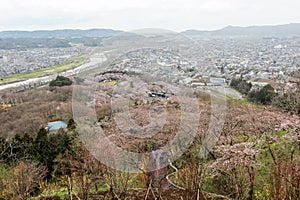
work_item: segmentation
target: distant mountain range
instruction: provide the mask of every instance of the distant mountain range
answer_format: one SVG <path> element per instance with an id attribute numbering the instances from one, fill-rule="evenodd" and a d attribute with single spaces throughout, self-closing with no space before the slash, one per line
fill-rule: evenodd
<path id="1" fill-rule="evenodd" d="M 108 29 L 98 29 L 82 30 L 66 29 L 64 30 L 49 30 L 29 31 L 4 31 L 0 32 L 0 38 L 49 38 L 66 39 L 73 38 L 92 37 L 107 37 L 116 35 L 123 32 L 123 31 Z"/>
<path id="2" fill-rule="evenodd" d="M 294 23 L 292 24 L 281 25 L 277 25 L 271 26 L 272 25 L 264 26 L 252 26 L 246 27 L 228 26 L 222 29 L 213 31 L 188 30 L 181 33 L 190 36 L 203 36 L 230 37 L 240 36 L 253 37 L 292 37 L 294 36 L 299 37 L 300 35 L 300 23 Z"/>
<path id="3" fill-rule="evenodd" d="M 279 25 L 257 26 L 242 27 L 234 26 L 228 26 L 222 29 L 212 31 L 190 30 L 185 31 L 180 33 L 190 36 L 196 36 L 219 37 L 234 37 L 238 36 L 253 37 L 294 37 L 292 36 L 300 37 L 300 23 L 294 23 L 292 24 Z M 49 38 L 64 39 L 89 37 L 106 37 L 115 36 L 121 33 L 124 33 L 124 31 L 108 29 L 92 29 L 88 30 L 70 29 L 63 30 L 49 30 L 27 31 L 4 31 L 0 32 L 0 38 Z"/>

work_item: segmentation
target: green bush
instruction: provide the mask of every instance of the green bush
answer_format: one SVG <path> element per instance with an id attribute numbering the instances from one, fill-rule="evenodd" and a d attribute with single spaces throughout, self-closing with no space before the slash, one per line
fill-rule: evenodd
<path id="1" fill-rule="evenodd" d="M 239 79 L 233 79 L 230 84 L 231 88 L 232 87 L 241 93 L 245 95 L 247 95 L 251 89 L 252 88 L 252 84 L 251 83 L 247 83 L 247 81 L 241 79 L 241 78 Z"/>
<path id="2" fill-rule="evenodd" d="M 270 85 L 269 84 L 265 86 L 262 89 L 258 90 L 254 90 L 250 92 L 249 92 L 248 96 L 248 100 L 252 102 L 264 104 L 265 105 L 270 104 L 275 96 L 275 92 L 274 88 Z"/>
<path id="3" fill-rule="evenodd" d="M 56 79 L 51 81 L 49 85 L 49 86 L 54 87 L 56 86 L 59 87 L 72 85 L 72 81 L 68 78 L 63 76 L 57 76 L 57 78 Z"/>

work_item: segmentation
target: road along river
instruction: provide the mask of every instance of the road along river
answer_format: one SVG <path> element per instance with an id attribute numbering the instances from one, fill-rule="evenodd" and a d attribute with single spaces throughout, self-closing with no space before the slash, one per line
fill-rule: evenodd
<path id="1" fill-rule="evenodd" d="M 55 74 L 42 77 L 29 79 L 25 81 L 22 81 L 8 84 L 2 85 L 0 87 L 0 91 L 2 90 L 19 87 L 32 85 L 37 84 L 41 84 L 49 82 L 55 79 L 58 75 L 62 76 L 66 76 L 66 77 L 74 75 L 87 70 L 92 69 L 96 67 L 100 64 L 101 64 L 107 60 L 106 55 L 105 57 L 104 53 L 97 53 L 92 55 L 91 55 L 88 63 L 86 63 L 74 69 L 68 70 L 64 72 L 58 73 L 60 74 Z"/>

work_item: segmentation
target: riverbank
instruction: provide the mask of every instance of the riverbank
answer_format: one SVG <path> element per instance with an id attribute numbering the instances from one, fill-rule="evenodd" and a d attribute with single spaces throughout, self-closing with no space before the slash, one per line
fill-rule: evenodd
<path id="1" fill-rule="evenodd" d="M 92 54 L 89 58 L 81 57 L 80 57 L 72 62 L 62 66 L 52 67 L 46 69 L 40 70 L 36 70 L 31 73 L 27 74 L 17 74 L 16 77 L 4 79 L 0 83 L 0 91 L 3 90 L 13 88 L 31 86 L 38 84 L 43 84 L 55 79 L 58 75 L 64 76 L 68 77 L 79 73 L 92 68 L 103 62 L 107 60 L 106 56 L 102 53 L 94 53 L 96 54 Z"/>

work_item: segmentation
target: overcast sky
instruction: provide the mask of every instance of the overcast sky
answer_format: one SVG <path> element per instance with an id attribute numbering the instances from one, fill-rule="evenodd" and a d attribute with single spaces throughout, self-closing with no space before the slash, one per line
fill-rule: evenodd
<path id="1" fill-rule="evenodd" d="M 209 30 L 218 29 L 228 25 L 244 26 L 255 25 L 280 24 L 300 22 L 300 0 L 0 0 L 0 30 L 27 30 L 76 28 L 80 29 L 97 28 L 109 28 L 123 30 L 131 30 L 143 28 L 162 28 L 177 31 L 182 31 L 188 29 L 192 29 Z"/>

